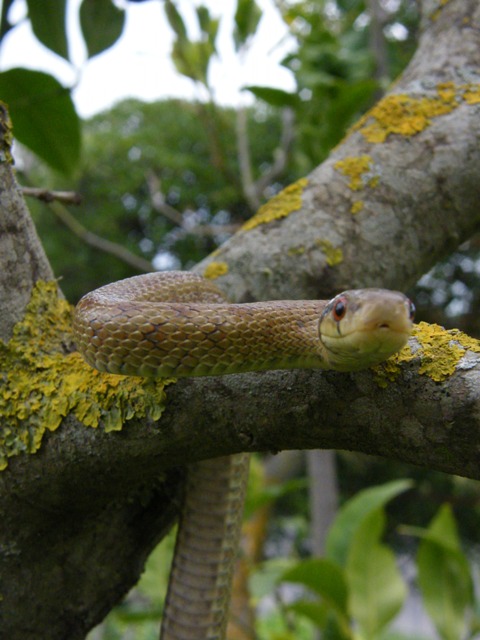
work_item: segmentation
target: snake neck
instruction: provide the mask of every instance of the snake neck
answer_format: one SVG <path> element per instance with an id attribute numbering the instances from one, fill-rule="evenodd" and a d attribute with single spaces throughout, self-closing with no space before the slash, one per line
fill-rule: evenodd
<path id="1" fill-rule="evenodd" d="M 93 311 L 83 310 L 80 326 L 77 330 L 77 341 L 84 341 L 83 350 L 87 361 L 96 368 L 113 373 L 154 377 L 173 377 L 219 375 L 274 369 L 307 368 L 329 368 L 323 345 L 318 337 L 318 322 L 326 302 L 316 301 L 276 301 L 270 302 L 238 304 L 168 303 L 159 306 L 133 302 L 119 314 L 113 314 L 109 304 L 91 306 Z"/>

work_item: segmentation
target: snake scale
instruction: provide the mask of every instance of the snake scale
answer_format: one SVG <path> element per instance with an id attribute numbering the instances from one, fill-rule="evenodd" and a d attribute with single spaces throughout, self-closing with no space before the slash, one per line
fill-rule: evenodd
<path id="1" fill-rule="evenodd" d="M 108 285 L 84 296 L 77 305 L 74 317 L 74 330 L 77 347 L 89 364 L 99 370 L 117 374 L 154 377 L 174 377 L 220 375 L 272 369 L 312 368 L 354 371 L 379 363 L 403 347 L 411 333 L 414 305 L 401 293 L 380 289 L 347 290 L 329 301 L 277 301 L 237 304 L 229 304 L 214 283 L 185 271 L 141 275 Z M 184 501 L 162 625 L 161 640 L 221 640 L 225 637 L 232 576 L 240 533 L 242 509 L 248 468 L 248 453 L 198 462 L 187 469 Z"/>

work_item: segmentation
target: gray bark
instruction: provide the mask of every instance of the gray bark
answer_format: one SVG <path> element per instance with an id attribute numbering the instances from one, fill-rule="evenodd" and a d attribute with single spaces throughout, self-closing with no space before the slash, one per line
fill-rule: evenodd
<path id="1" fill-rule="evenodd" d="M 146 556 L 174 520 L 181 466 L 193 461 L 241 451 L 323 448 L 348 449 L 386 456 L 479 479 L 479 453 L 480 355 L 468 351 L 443 383 L 420 374 L 421 358 L 402 364 L 396 381 L 379 388 L 374 373 L 343 374 L 308 371 L 272 372 L 180 381 L 168 388 L 168 406 L 158 424 L 131 419 L 119 434 L 85 428 L 69 415 L 60 429 L 47 437 L 37 455 L 12 457 L 8 469 L 0 474 L 0 634 L 13 640 L 81 638 L 136 581 Z M 309 178 L 301 209 L 284 218 L 238 234 L 214 259 L 228 264 L 228 274 L 219 280 L 232 299 L 324 298 L 340 288 L 381 284 L 403 290 L 436 261 L 480 226 L 480 103 L 459 98 L 458 106 L 448 113 L 431 118 L 423 130 L 410 138 L 392 133 L 383 144 L 368 143 L 360 131 L 354 131 Z M 476 0 L 451 0 L 429 21 L 414 60 L 391 92 L 433 99 L 441 82 L 480 83 L 480 8 Z M 0 165 L 3 205 L 0 215 L 3 269 L 2 282 L 2 336 L 8 337 L 15 319 L 20 317 L 35 279 L 52 277 L 30 223 L 9 214 L 21 209 L 8 164 Z M 348 187 L 350 179 L 334 167 L 339 159 L 364 155 L 372 157 L 372 167 L 360 192 Z M 342 262 L 328 265 L 328 246 L 342 250 Z M 351 204 L 361 198 L 365 206 L 355 215 L 350 214 Z M 368 187 L 368 178 L 378 176 L 377 187 Z"/>

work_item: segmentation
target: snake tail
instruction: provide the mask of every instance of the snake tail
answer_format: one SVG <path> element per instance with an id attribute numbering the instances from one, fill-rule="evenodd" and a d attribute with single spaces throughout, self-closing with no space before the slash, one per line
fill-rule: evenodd
<path id="1" fill-rule="evenodd" d="M 188 467 L 185 488 L 185 494 L 163 618 L 160 640 L 221 640 L 225 637 L 232 580 L 239 545 L 249 460 L 249 454 L 239 454 L 200 462 Z"/>

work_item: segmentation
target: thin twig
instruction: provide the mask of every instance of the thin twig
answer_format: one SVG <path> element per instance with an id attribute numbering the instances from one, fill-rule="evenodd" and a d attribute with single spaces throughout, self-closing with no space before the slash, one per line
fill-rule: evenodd
<path id="1" fill-rule="evenodd" d="M 259 208 L 261 195 L 260 196 L 253 178 L 251 162 L 251 157 L 247 122 L 248 111 L 243 105 L 237 109 L 236 126 L 238 157 L 242 187 L 245 198 L 253 213 Z"/>
<path id="2" fill-rule="evenodd" d="M 49 207 L 61 222 L 78 237 L 90 246 L 97 249 L 114 256 L 136 269 L 143 272 L 149 272 L 153 270 L 152 264 L 148 261 L 134 254 L 124 247 L 116 243 L 98 236 L 81 225 L 63 204 L 57 200 L 49 202 Z"/>
<path id="3" fill-rule="evenodd" d="M 210 224 L 191 226 L 187 226 L 183 214 L 166 202 L 165 197 L 161 189 L 161 181 L 152 170 L 147 176 L 147 185 L 150 197 L 150 202 L 153 209 L 162 215 L 174 224 L 181 228 L 187 234 L 191 234 L 201 236 L 217 236 L 225 234 L 233 234 L 239 229 L 239 224 L 224 225 Z"/>
<path id="4" fill-rule="evenodd" d="M 294 111 L 289 108 L 284 108 L 281 113 L 282 123 L 282 132 L 278 147 L 273 151 L 273 164 L 254 182 L 251 167 L 251 157 L 249 145 L 247 122 L 247 112 L 246 108 L 240 108 L 237 113 L 237 143 L 242 185 L 245 198 L 254 212 L 258 209 L 262 201 L 265 190 L 286 168 L 290 151 L 294 138 Z"/>
<path id="5" fill-rule="evenodd" d="M 49 203 L 56 201 L 66 204 L 80 205 L 82 197 L 79 193 L 71 191 L 52 191 L 47 189 L 22 186 L 21 191 L 24 196 L 34 197 L 44 202 Z"/>
<path id="6" fill-rule="evenodd" d="M 273 151 L 274 161 L 270 168 L 264 172 L 256 182 L 256 188 L 258 195 L 262 196 L 267 186 L 271 184 L 286 168 L 288 161 L 290 151 L 294 140 L 295 132 L 294 127 L 295 115 L 293 109 L 288 108 L 284 108 L 281 115 L 282 119 L 282 131 L 279 146 Z"/>

